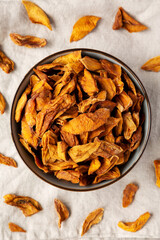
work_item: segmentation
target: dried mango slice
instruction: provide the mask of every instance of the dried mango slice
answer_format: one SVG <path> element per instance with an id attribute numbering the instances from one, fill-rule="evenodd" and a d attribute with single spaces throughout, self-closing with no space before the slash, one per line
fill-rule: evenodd
<path id="1" fill-rule="evenodd" d="M 0 52 L 0 67 L 5 73 L 9 73 L 13 71 L 14 69 L 14 62 L 10 59 L 1 51 Z"/>
<path id="2" fill-rule="evenodd" d="M 77 82 L 77 90 L 78 100 L 80 103 L 83 99 L 83 96 L 81 88 L 79 84 Z"/>
<path id="3" fill-rule="evenodd" d="M 30 84 L 32 88 L 41 80 L 35 75 L 32 75 L 30 78 Z"/>
<path id="4" fill-rule="evenodd" d="M 70 160 L 66 161 L 58 160 L 51 164 L 48 164 L 48 167 L 50 171 L 56 171 L 68 169 L 73 169 L 78 167 L 78 166 L 74 161 Z M 61 173 L 58 174 L 61 175 Z"/>
<path id="5" fill-rule="evenodd" d="M 155 160 L 154 162 L 156 177 L 156 184 L 159 188 L 160 186 L 160 160 Z"/>
<path id="6" fill-rule="evenodd" d="M 21 114 L 26 104 L 27 100 L 27 96 L 30 94 L 31 90 L 31 85 L 28 85 L 27 87 L 18 101 L 16 108 L 15 114 L 15 118 L 16 122 L 19 122 L 21 118 Z"/>
<path id="7" fill-rule="evenodd" d="M 114 80 L 113 81 L 116 87 L 116 91 L 117 95 L 121 93 L 122 91 L 123 93 L 124 88 L 124 84 L 121 79 L 120 77 L 116 77 L 112 79 Z"/>
<path id="8" fill-rule="evenodd" d="M 100 162 L 98 157 L 97 157 L 91 161 L 88 171 L 88 175 L 90 175 L 95 172 L 100 168 L 101 164 L 101 162 Z"/>
<path id="9" fill-rule="evenodd" d="M 57 142 L 57 150 L 58 158 L 61 159 L 65 161 L 67 161 L 67 151 L 68 145 L 63 141 L 59 142 Z"/>
<path id="10" fill-rule="evenodd" d="M 124 90 L 123 92 L 115 97 L 115 99 L 117 103 L 117 108 L 122 112 L 127 110 L 133 105 L 133 101 L 132 100 L 129 96 Z"/>
<path id="11" fill-rule="evenodd" d="M 74 51 L 70 53 L 59 57 L 54 60 L 53 63 L 60 63 L 65 65 L 66 64 L 74 62 L 80 60 L 82 56 L 81 57 L 81 52 L 83 51 L 79 50 L 78 51 Z"/>
<path id="12" fill-rule="evenodd" d="M 55 176 L 59 179 L 62 179 L 68 181 L 69 181 L 76 184 L 77 183 L 79 183 L 80 173 L 74 170 L 62 170 L 58 171 L 56 174 L 55 172 Z"/>
<path id="13" fill-rule="evenodd" d="M 114 102 L 107 100 L 100 102 L 94 104 L 90 107 L 89 112 L 94 112 L 96 109 L 101 108 L 106 108 L 110 110 L 110 112 L 112 112 L 114 108 L 115 108 L 117 104 Z"/>
<path id="14" fill-rule="evenodd" d="M 61 139 L 65 141 L 68 145 L 70 147 L 72 147 L 80 144 L 79 143 L 77 136 L 70 133 L 69 132 L 61 131 Z"/>
<path id="15" fill-rule="evenodd" d="M 88 70 L 84 69 L 84 76 L 80 78 L 79 79 L 78 81 L 84 91 L 85 92 L 90 96 L 92 96 L 100 91 L 98 90 L 100 89 L 98 89 L 96 80 L 94 79 L 92 75 Z"/>
<path id="16" fill-rule="evenodd" d="M 83 224 L 82 229 L 81 236 L 83 236 L 92 226 L 93 225 L 97 224 L 101 221 L 103 216 L 104 210 L 103 208 L 99 208 L 95 210 L 88 215 Z"/>
<path id="17" fill-rule="evenodd" d="M 131 184 L 128 184 L 125 188 L 123 192 L 123 196 L 122 205 L 124 208 L 129 206 L 132 202 L 135 195 L 138 189 L 138 186 L 133 183 L 129 183 Z"/>
<path id="18" fill-rule="evenodd" d="M 40 92 L 36 98 L 36 111 L 41 111 L 45 105 L 49 103 L 52 98 L 52 94 L 50 90 L 45 89 L 41 92 Z"/>
<path id="19" fill-rule="evenodd" d="M 36 124 L 36 115 L 37 117 L 36 107 L 35 100 L 31 98 L 32 99 L 29 99 L 26 105 L 25 110 L 25 117 L 26 121 L 31 128 Z"/>
<path id="20" fill-rule="evenodd" d="M 5 110 L 6 104 L 5 100 L 1 92 L 0 95 L 0 110 L 1 114 L 3 114 Z"/>
<path id="21" fill-rule="evenodd" d="M 99 109 L 93 113 L 85 113 L 81 114 L 77 117 L 71 120 L 65 124 L 64 125 L 62 128 L 62 131 L 65 131 L 74 134 L 81 134 L 85 132 L 92 131 L 93 131 L 103 125 L 106 121 L 110 114 L 110 112 L 108 109 L 102 108 L 100 109 Z"/>
<path id="22" fill-rule="evenodd" d="M 74 24 L 72 32 L 70 39 L 70 42 L 77 41 L 81 39 L 87 35 L 89 33 L 96 27 L 97 23 L 101 18 L 100 17 L 92 16 L 85 16 L 83 17 L 82 17 Z"/>
<path id="23" fill-rule="evenodd" d="M 126 72 L 123 72 L 123 77 L 125 81 L 126 82 L 129 89 L 131 89 L 132 93 L 133 92 L 136 96 L 137 94 L 135 86 L 132 81 L 129 77 Z"/>
<path id="24" fill-rule="evenodd" d="M 14 167 L 17 167 L 17 164 L 15 160 L 9 157 L 7 157 L 0 153 L 0 164 L 3 164 Z"/>
<path id="25" fill-rule="evenodd" d="M 115 129 L 115 135 L 117 136 L 121 135 L 123 128 L 123 120 L 122 113 L 118 110 L 120 109 L 116 109 L 115 116 L 115 117 L 120 119 L 120 120 L 117 125 L 117 127 L 116 125 L 114 131 Z"/>
<path id="26" fill-rule="evenodd" d="M 120 221 L 118 224 L 119 227 L 126 231 L 135 232 L 139 231 L 146 223 L 150 217 L 151 216 L 149 212 L 147 212 L 143 214 L 134 222 L 125 222 L 125 223 Z"/>
<path id="27" fill-rule="evenodd" d="M 8 194 L 4 196 L 4 200 L 5 200 L 4 202 L 9 205 L 17 207 L 21 210 L 26 217 L 29 216 L 30 216 L 40 211 L 41 209 L 42 211 L 42 208 L 38 202 L 32 198 L 29 197 L 19 196 L 12 194 Z"/>
<path id="28" fill-rule="evenodd" d="M 124 28 L 131 33 L 134 32 L 139 32 L 147 29 L 147 27 L 139 22 L 137 21 L 133 18 L 121 7 L 120 7 L 115 17 L 115 21 L 112 28 L 114 29 L 112 30 L 117 30 L 123 27 Z"/>
<path id="29" fill-rule="evenodd" d="M 112 100 L 112 99 L 116 94 L 116 87 L 112 79 L 104 77 L 97 77 L 97 79 L 96 77 L 97 81 L 102 89 L 104 89 L 107 93 L 106 99 L 108 100 Z"/>
<path id="30" fill-rule="evenodd" d="M 102 66 L 104 69 L 104 71 L 105 69 L 108 75 L 109 73 L 109 77 L 112 78 L 118 77 L 120 78 L 122 73 L 121 66 L 120 66 L 105 59 L 101 59 L 103 60 L 100 60 L 100 62 Z"/>
<path id="31" fill-rule="evenodd" d="M 127 140 L 129 140 L 134 132 L 138 129 L 137 128 L 134 122 L 132 117 L 131 112 L 126 112 L 128 113 L 123 114 L 123 120 L 124 134 L 124 138 Z"/>
<path id="32" fill-rule="evenodd" d="M 58 199 L 54 199 L 54 202 L 55 208 L 59 218 L 58 225 L 59 228 L 61 228 L 61 223 L 67 219 L 68 219 L 69 215 L 69 212 L 67 208 L 64 204 L 65 203 L 63 203 Z"/>
<path id="33" fill-rule="evenodd" d="M 105 131 L 104 131 L 98 136 L 101 137 L 102 137 L 108 134 L 113 128 L 117 126 L 121 119 L 119 118 L 109 117 L 106 122 L 104 126 L 105 127 Z"/>
<path id="34" fill-rule="evenodd" d="M 93 183 L 94 184 L 96 184 L 106 180 L 110 180 L 120 177 L 120 175 L 121 175 L 119 170 L 118 167 L 114 166 L 116 167 L 114 167 L 109 171 L 102 175 L 97 175 L 94 180 Z"/>
<path id="35" fill-rule="evenodd" d="M 115 138 L 112 132 L 112 129 L 108 134 L 104 136 L 104 140 L 108 142 L 115 143 Z"/>
<path id="36" fill-rule="evenodd" d="M 82 113 L 86 112 L 89 108 L 90 106 L 91 105 L 97 102 L 105 101 L 106 99 L 106 91 L 102 91 L 98 93 L 97 96 L 93 96 L 86 99 L 82 101 L 78 104 L 78 111 Z"/>
<path id="37" fill-rule="evenodd" d="M 36 149 L 38 145 L 38 138 L 35 133 L 34 131 L 28 124 L 25 117 L 23 117 L 21 121 L 21 132 L 22 136 L 27 143 L 28 141 L 29 145 L 30 145 Z"/>
<path id="38" fill-rule="evenodd" d="M 85 132 L 79 135 L 81 144 L 86 144 L 88 141 L 88 134 L 89 136 L 88 132 Z"/>
<path id="39" fill-rule="evenodd" d="M 137 128 L 139 126 L 140 120 L 139 112 L 133 112 L 132 117 L 134 122 Z"/>
<path id="40" fill-rule="evenodd" d="M 52 27 L 50 23 L 49 19 L 46 14 L 39 6 L 32 2 L 24 0 L 22 0 L 22 2 L 26 9 L 28 16 L 32 23 L 36 23 L 41 24 L 45 26 L 51 30 L 52 30 Z"/>
<path id="41" fill-rule="evenodd" d="M 61 119 L 65 120 L 70 118 L 74 118 L 78 116 L 78 107 L 76 106 L 74 106 L 72 107 L 65 112 L 65 113 L 60 116 L 60 120 Z"/>
<path id="42" fill-rule="evenodd" d="M 8 226 L 11 232 L 26 232 L 26 230 L 25 230 L 16 224 L 11 222 L 7 224 L 9 225 Z"/>
<path id="43" fill-rule="evenodd" d="M 103 175 L 108 172 L 109 172 L 109 170 L 113 168 L 117 163 L 117 162 L 119 159 L 119 157 L 115 155 L 115 156 L 110 157 L 112 158 L 104 158 L 102 159 L 100 168 L 96 171 L 96 173 L 98 176 Z"/>
<path id="44" fill-rule="evenodd" d="M 80 60 L 87 70 L 88 69 L 90 71 L 96 71 L 101 70 L 103 69 L 99 61 L 96 59 L 86 56 L 81 59 Z"/>
<path id="45" fill-rule="evenodd" d="M 142 69 L 148 71 L 152 71 L 156 72 L 160 71 L 160 56 L 159 56 L 152 58 L 145 63 L 141 68 Z"/>
<path id="46" fill-rule="evenodd" d="M 16 45 L 23 46 L 30 48 L 34 48 L 43 47 L 47 44 L 47 41 L 44 39 L 33 36 L 28 36 L 30 35 L 25 36 L 19 35 L 21 34 L 11 33 L 10 36 L 11 39 Z"/>

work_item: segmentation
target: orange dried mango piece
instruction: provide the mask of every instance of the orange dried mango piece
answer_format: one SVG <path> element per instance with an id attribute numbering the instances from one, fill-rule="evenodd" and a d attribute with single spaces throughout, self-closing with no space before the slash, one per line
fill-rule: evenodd
<path id="1" fill-rule="evenodd" d="M 120 111 L 121 112 L 128 110 L 133 104 L 133 102 L 131 98 L 127 94 L 124 90 L 123 92 L 115 97 L 115 99 L 117 103 L 117 107 Z"/>
<path id="2" fill-rule="evenodd" d="M 109 76 L 111 78 L 119 77 L 120 78 L 122 73 L 121 66 L 117 64 L 111 62 L 105 59 L 101 59 L 103 60 L 100 60 L 102 66 Z"/>
<path id="3" fill-rule="evenodd" d="M 14 62 L 10 59 L 1 51 L 0 52 L 0 67 L 4 72 L 8 74 L 9 73 L 13 71 L 14 69 Z"/>
<path id="4" fill-rule="evenodd" d="M 70 182 L 77 184 L 75 183 L 79 183 L 80 173 L 74 170 L 62 170 L 58 171 L 56 174 L 55 172 L 55 176 L 59 179 L 62 179 L 68 181 L 72 181 Z"/>
<path id="5" fill-rule="evenodd" d="M 92 75 L 88 70 L 84 69 L 84 76 L 80 77 L 78 80 L 79 83 L 84 91 L 85 92 L 90 96 L 92 96 L 100 91 L 98 90 L 100 89 L 98 89 L 96 80 L 94 79 Z"/>
<path id="6" fill-rule="evenodd" d="M 77 117 L 71 120 L 65 124 L 63 125 L 62 130 L 73 134 L 81 134 L 85 132 L 92 131 L 93 131 L 101 126 L 106 122 L 108 117 L 109 117 L 110 113 L 110 112 L 108 109 L 102 108 L 100 109 L 99 109 L 93 113 L 85 113 L 81 114 Z"/>
<path id="7" fill-rule="evenodd" d="M 36 23 L 41 24 L 45 26 L 51 30 L 52 30 L 52 27 L 49 20 L 48 16 L 46 14 L 39 6 L 32 2 L 24 0 L 22 0 L 22 2 L 26 9 L 28 16 L 32 23 Z"/>
<path id="8" fill-rule="evenodd" d="M 116 166 L 114 167 L 109 171 L 102 175 L 97 175 L 94 180 L 93 183 L 94 184 L 96 184 L 106 180 L 110 180 L 120 177 L 120 175 L 121 175 L 118 167 Z"/>
<path id="9" fill-rule="evenodd" d="M 87 35 L 89 33 L 96 27 L 97 23 L 101 18 L 100 17 L 92 16 L 85 16 L 83 17 L 82 17 L 74 24 L 72 32 L 70 39 L 70 42 L 77 41 L 81 39 Z"/>
<path id="10" fill-rule="evenodd" d="M 34 199 L 29 197 L 19 196 L 12 194 L 8 194 L 4 196 L 4 200 L 5 200 L 4 202 L 9 205 L 17 207 L 21 210 L 26 217 L 29 216 L 30 216 L 38 212 L 43 209 L 42 208 L 41 205 L 35 200 Z"/>
<path id="11" fill-rule="evenodd" d="M 142 69 L 148 71 L 152 71 L 156 72 L 160 71 L 160 56 L 159 56 L 152 58 L 145 63 L 141 68 Z"/>
<path id="12" fill-rule="evenodd" d="M 131 112 L 126 112 L 128 113 L 123 114 L 123 121 L 124 133 L 124 137 L 127 141 L 128 140 L 132 137 L 132 135 L 137 129 L 137 128 L 134 122 L 132 117 Z"/>
<path id="13" fill-rule="evenodd" d="M 123 93 L 124 88 L 124 84 L 121 79 L 120 77 L 116 77 L 112 79 L 114 80 L 113 81 L 116 87 L 116 91 L 117 95 L 121 93 L 122 91 Z"/>
<path id="14" fill-rule="evenodd" d="M 156 184 L 159 188 L 160 186 L 160 160 L 155 160 L 154 162 L 156 177 Z"/>
<path id="15" fill-rule="evenodd" d="M 66 161 L 67 161 L 67 151 L 68 145 L 63 141 L 59 141 L 61 142 L 57 142 L 57 150 L 58 158 L 63 160 Z"/>
<path id="16" fill-rule="evenodd" d="M 29 99 L 26 105 L 25 110 L 25 117 L 26 121 L 31 128 L 36 124 L 36 115 L 37 117 L 36 107 L 35 100 L 31 98 L 32 99 Z"/>
<path id="17" fill-rule="evenodd" d="M 131 184 L 128 184 L 125 188 L 123 192 L 123 196 L 122 205 L 124 208 L 129 206 L 132 202 L 135 195 L 138 189 L 138 186 L 133 183 L 129 183 Z"/>
<path id="18" fill-rule="evenodd" d="M 132 232 L 136 232 L 140 230 L 146 223 L 150 217 L 151 216 L 149 212 L 147 212 L 143 214 L 134 222 L 121 222 L 121 220 L 118 224 L 118 226 L 122 229 L 126 231 Z"/>
<path id="19" fill-rule="evenodd" d="M 137 21 L 132 17 L 121 7 L 118 10 L 118 11 L 115 17 L 115 21 L 112 28 L 114 29 L 112 30 L 117 30 L 121 28 L 124 28 L 131 33 L 134 32 L 139 32 L 147 29 L 147 27 L 139 22 Z"/>
<path id="20" fill-rule="evenodd" d="M 82 113 L 86 112 L 89 108 L 90 106 L 91 105 L 92 105 L 97 102 L 101 102 L 102 100 L 102 102 L 106 100 L 106 91 L 102 91 L 100 92 L 95 96 L 90 97 L 82 101 L 78 104 L 78 111 Z"/>
<path id="21" fill-rule="evenodd" d="M 31 90 L 31 85 L 28 85 L 24 92 L 23 93 L 18 101 L 16 108 L 15 114 L 15 118 L 16 122 L 19 122 L 21 118 L 21 114 L 26 104 L 27 100 L 27 96 L 30 94 Z"/>
<path id="22" fill-rule="evenodd" d="M 93 225 L 97 224 L 101 221 L 103 216 L 104 210 L 103 208 L 99 208 L 95 210 L 88 215 L 83 224 L 82 229 L 81 236 L 83 236 L 92 226 Z"/>
<path id="23" fill-rule="evenodd" d="M 104 140 L 108 142 L 115 143 L 115 138 L 112 132 L 112 129 L 108 134 L 104 136 Z"/>
<path id="24" fill-rule="evenodd" d="M 0 95 L 0 110 L 1 114 L 3 114 L 5 110 L 6 104 L 5 100 L 1 92 Z"/>
<path id="25" fill-rule="evenodd" d="M 71 160 L 66 161 L 58 160 L 53 163 L 47 165 L 50 171 L 56 171 L 68 169 L 73 169 L 78 167 L 78 166 L 75 162 L 70 159 Z M 59 172 L 58 176 L 61 176 L 61 174 L 63 178 L 63 176 L 65 177 L 67 173 L 65 174 L 64 172 L 64 174 L 60 172 Z M 69 176 L 69 173 L 68 174 Z"/>
<path id="26" fill-rule="evenodd" d="M 7 157 L 0 153 L 0 164 L 3 164 L 14 167 L 17 167 L 17 164 L 15 160 L 9 157 Z"/>
<path id="27" fill-rule="evenodd" d="M 133 92 L 136 96 L 137 94 L 135 86 L 132 81 L 129 77 L 126 72 L 123 72 L 123 77 L 125 81 L 126 82 L 129 89 L 131 89 L 132 93 Z"/>
<path id="28" fill-rule="evenodd" d="M 117 125 L 117 127 L 116 125 L 114 131 L 115 129 L 115 135 L 117 136 L 121 135 L 123 128 L 123 121 L 122 114 L 119 109 L 116 109 L 115 116 L 115 117 L 120 119 L 120 120 Z"/>
<path id="29" fill-rule="evenodd" d="M 61 223 L 66 220 L 67 220 L 69 216 L 69 212 L 67 208 L 64 204 L 65 203 L 63 203 L 58 199 L 54 199 L 54 202 L 55 208 L 59 218 L 58 225 L 59 228 L 61 228 Z"/>
<path id="30" fill-rule="evenodd" d="M 10 36 L 11 39 L 16 45 L 23 46 L 30 48 L 34 48 L 43 47 L 47 44 L 47 41 L 44 39 L 33 36 L 28 36 L 30 35 L 23 36 L 19 34 L 13 33 L 11 33 Z"/>
<path id="31" fill-rule="evenodd" d="M 99 169 L 101 165 L 101 162 L 100 162 L 98 157 L 97 157 L 91 161 L 88 171 L 88 175 L 90 175 Z"/>
<path id="32" fill-rule="evenodd" d="M 81 62 L 85 67 L 87 69 L 90 71 L 96 71 L 101 70 L 103 69 L 100 62 L 96 59 L 89 57 L 90 56 L 86 56 L 81 59 L 80 60 Z"/>
<path id="33" fill-rule="evenodd" d="M 53 63 L 60 63 L 66 65 L 66 64 L 74 62 L 80 60 L 82 56 L 81 55 L 82 51 L 80 50 L 76 51 L 74 51 L 70 53 L 59 57 L 54 60 Z"/>
<path id="34" fill-rule="evenodd" d="M 69 147 L 73 147 L 74 146 L 79 145 L 79 141 L 76 135 L 69 133 L 70 132 L 61 131 L 61 139 L 65 141 L 67 143 Z"/>
<path id="35" fill-rule="evenodd" d="M 26 232 L 26 230 L 25 230 L 16 224 L 11 222 L 9 223 L 8 224 L 9 228 L 11 232 Z"/>
<path id="36" fill-rule="evenodd" d="M 112 79 L 104 77 L 99 77 L 101 76 L 97 77 L 96 78 L 96 79 L 99 84 L 101 88 L 101 89 L 105 90 L 107 94 L 106 99 L 108 100 L 112 100 L 112 99 L 116 94 L 116 87 Z"/>
<path id="37" fill-rule="evenodd" d="M 30 80 L 30 84 L 32 88 L 41 80 L 35 75 L 31 75 Z"/>
<path id="38" fill-rule="evenodd" d="M 79 135 L 81 144 L 86 144 L 88 141 L 88 134 L 89 136 L 88 132 L 85 132 Z"/>
<path id="39" fill-rule="evenodd" d="M 108 172 L 109 172 L 109 170 L 113 168 L 117 163 L 117 162 L 119 159 L 119 157 L 115 155 L 115 156 L 110 157 L 112 158 L 104 158 L 102 159 L 100 168 L 96 171 L 96 173 L 98 176 L 103 175 Z"/>
<path id="40" fill-rule="evenodd" d="M 36 98 L 36 111 L 41 111 L 45 105 L 49 103 L 52 98 L 52 94 L 50 90 L 45 89 L 41 92 L 40 92 Z"/>

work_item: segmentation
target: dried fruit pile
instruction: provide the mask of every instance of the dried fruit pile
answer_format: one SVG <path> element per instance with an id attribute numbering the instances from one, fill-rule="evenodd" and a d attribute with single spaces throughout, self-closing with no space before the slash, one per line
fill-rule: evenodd
<path id="1" fill-rule="evenodd" d="M 82 57 L 80 51 L 76 51 L 60 57 L 56 59 L 51 63 L 38 66 L 34 70 L 35 74 L 31 76 L 29 84 L 19 100 L 17 105 L 15 117 L 17 122 L 21 121 L 21 133 L 20 140 L 23 145 L 33 156 L 38 167 L 45 172 L 53 172 L 57 178 L 77 183 L 81 186 L 98 183 L 102 181 L 117 178 L 121 175 L 118 166 L 128 161 L 131 152 L 135 150 L 140 144 L 142 136 L 142 126 L 144 117 L 141 113 L 141 107 L 144 97 L 135 87 L 133 83 L 127 74 L 119 65 L 112 63 L 104 59 L 97 60 L 88 56 Z"/>

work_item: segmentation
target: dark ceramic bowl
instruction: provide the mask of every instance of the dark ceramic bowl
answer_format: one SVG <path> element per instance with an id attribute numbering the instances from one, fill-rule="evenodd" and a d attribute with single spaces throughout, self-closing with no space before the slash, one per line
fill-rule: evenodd
<path id="1" fill-rule="evenodd" d="M 120 60 L 106 53 L 100 51 L 89 49 L 70 49 L 59 52 L 55 53 L 47 57 L 35 65 L 26 75 L 20 85 L 15 95 L 13 102 L 11 113 L 11 125 L 12 137 L 16 147 L 22 159 L 25 163 L 31 170 L 33 172 L 39 177 L 43 180 L 52 185 L 66 190 L 79 191 L 86 191 L 95 190 L 109 185 L 114 183 L 119 180 L 124 176 L 130 171 L 131 171 L 142 155 L 144 151 L 148 141 L 150 133 L 151 123 L 151 110 L 149 100 L 146 91 L 144 87 L 139 79 L 131 69 Z M 19 99 L 24 90 L 29 82 L 30 76 L 34 73 L 32 69 L 39 65 L 49 63 L 58 57 L 72 52 L 76 50 L 82 50 L 82 54 L 83 56 L 87 55 L 94 58 L 101 59 L 106 59 L 114 63 L 118 64 L 125 70 L 132 80 L 137 88 L 139 89 L 144 96 L 144 100 L 143 104 L 142 109 L 145 115 L 145 121 L 143 125 L 143 137 L 140 146 L 132 153 L 128 162 L 120 167 L 121 175 L 119 178 L 112 180 L 102 182 L 98 184 L 86 186 L 87 187 L 82 187 L 76 184 L 73 184 L 67 181 L 59 180 L 51 174 L 46 174 L 35 165 L 34 160 L 30 153 L 26 151 L 26 150 L 19 141 L 18 136 L 20 133 L 20 123 L 17 124 L 14 118 L 16 106 Z"/>

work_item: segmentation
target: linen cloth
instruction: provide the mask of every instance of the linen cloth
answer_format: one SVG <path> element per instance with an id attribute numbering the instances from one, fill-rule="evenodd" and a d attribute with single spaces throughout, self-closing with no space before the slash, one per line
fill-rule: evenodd
<path id="1" fill-rule="evenodd" d="M 0 47 L 15 63 L 15 70 L 8 75 L 0 69 L 0 90 L 5 97 L 7 103 L 6 112 L 0 118 L 0 152 L 15 159 L 18 164 L 18 168 L 14 168 L 3 165 L 0 166 L 0 240 L 33 240 L 86 239 L 94 239 L 138 238 L 160 238 L 160 206 L 159 202 L 160 196 L 160 190 L 155 184 L 155 176 L 153 160 L 160 158 L 160 123 L 159 119 L 160 113 L 160 73 L 147 72 L 139 69 L 147 60 L 160 54 L 160 0 L 154 0 L 82 0 L 33 0 L 49 15 L 53 28 L 53 32 L 42 25 L 34 24 L 29 20 L 25 9 L 20 0 L 0 0 Z M 10 120 L 11 106 L 16 90 L 27 72 L 39 61 L 45 57 L 58 51 L 70 48 L 82 48 L 91 48 L 103 51 L 113 55 L 126 63 L 138 76 L 146 88 L 151 103 L 152 111 L 152 128 L 151 135 L 146 149 L 138 164 L 124 178 L 112 185 L 99 190 L 88 192 L 73 192 L 61 190 L 50 185 L 41 180 L 28 169 L 18 154 L 11 137 Z M 3 196 L 9 193 L 28 196 L 32 197 L 41 203 L 44 210 L 30 217 L 25 218 L 21 211 L 16 208 L 3 203 Z M 113 31 L 112 26 L 116 12 L 120 6 L 121 6 L 138 20 L 150 28 L 143 32 L 130 34 L 125 30 Z M 74 23 L 81 17 L 87 15 L 95 15 L 102 18 L 99 22 L 97 28 L 83 39 L 77 42 L 70 43 L 69 40 Z M 10 40 L 9 33 L 14 32 L 24 35 L 33 35 L 47 39 L 48 43 L 46 47 L 39 49 L 30 49 L 16 45 Z M 117 226 L 118 221 L 133 221 L 146 211 L 148 211 L 153 215 L 143 229 L 135 233 L 125 232 Z M 103 219 L 100 224 L 93 226 L 84 237 L 80 237 L 82 224 L 87 215 L 92 211 L 102 206 L 105 210 Z M 122 208 L 122 192 L 126 185 L 132 182 L 138 183 L 139 187 L 134 202 L 126 209 Z M 57 225 L 58 219 L 53 205 L 54 198 L 60 199 L 67 205 L 70 210 L 70 216 L 68 220 L 62 223 L 61 230 Z M 8 228 L 8 222 L 14 222 L 27 230 L 27 233 L 11 233 Z"/>

